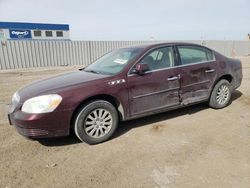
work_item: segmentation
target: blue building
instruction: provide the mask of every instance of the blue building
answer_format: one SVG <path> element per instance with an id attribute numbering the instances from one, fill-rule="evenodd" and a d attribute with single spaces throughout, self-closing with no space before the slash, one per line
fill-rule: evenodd
<path id="1" fill-rule="evenodd" d="M 70 33 L 68 24 L 54 24 L 36 23 L 32 23 L 12 22 L 0 22 L 0 40 L 52 40 L 69 40 Z"/>

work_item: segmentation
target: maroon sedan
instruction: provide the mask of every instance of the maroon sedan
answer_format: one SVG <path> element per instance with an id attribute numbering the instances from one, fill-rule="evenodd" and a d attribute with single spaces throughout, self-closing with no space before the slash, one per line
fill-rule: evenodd
<path id="1" fill-rule="evenodd" d="M 10 124 L 14 125 L 20 134 L 30 138 L 35 138 L 63 136 L 69 135 L 71 127 L 79 139 L 90 144 L 95 144 L 105 141 L 111 137 L 117 128 L 119 121 L 123 121 L 182 107 L 202 102 L 208 102 L 209 106 L 216 109 L 222 108 L 230 104 L 231 92 L 241 85 L 242 77 L 242 66 L 240 61 L 228 58 L 206 47 L 194 44 L 182 43 L 166 43 L 118 49 L 105 55 L 92 64 L 85 68 L 34 83 L 16 92 L 13 96 L 9 114 Z"/>

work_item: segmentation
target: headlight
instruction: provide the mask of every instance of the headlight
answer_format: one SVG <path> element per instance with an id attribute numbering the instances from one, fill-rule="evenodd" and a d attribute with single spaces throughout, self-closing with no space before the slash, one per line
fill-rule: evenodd
<path id="1" fill-rule="evenodd" d="M 21 110 L 24 112 L 29 113 L 34 113 L 36 114 L 41 113 L 45 113 L 54 111 L 61 102 L 62 101 L 62 97 L 60 95 L 54 94 L 50 94 L 52 95 L 45 95 L 36 97 L 29 99 L 26 101 L 24 103 Z"/>

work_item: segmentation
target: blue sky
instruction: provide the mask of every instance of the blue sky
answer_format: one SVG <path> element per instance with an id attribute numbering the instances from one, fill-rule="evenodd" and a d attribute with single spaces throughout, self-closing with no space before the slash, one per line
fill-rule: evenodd
<path id="1" fill-rule="evenodd" d="M 250 33 L 250 0 L 210 0 L 206 1 L 198 0 L 175 0 L 171 1 L 167 0 L 103 0 L 43 0 L 39 1 L 31 0 L 0 0 L 0 21 L 40 22 L 45 23 L 66 23 L 70 24 L 71 34 L 71 39 L 76 40 L 148 40 L 152 39 L 157 40 L 194 40 L 198 39 L 213 40 L 246 40 L 247 33 Z"/>

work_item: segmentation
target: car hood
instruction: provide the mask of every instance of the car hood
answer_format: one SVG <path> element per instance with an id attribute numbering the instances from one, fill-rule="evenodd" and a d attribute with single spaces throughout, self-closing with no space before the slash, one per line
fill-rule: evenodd
<path id="1" fill-rule="evenodd" d="M 75 72 L 71 72 L 56 76 L 46 79 L 35 82 L 19 90 L 18 92 L 19 96 L 20 94 L 21 100 L 25 100 L 28 98 L 44 94 L 52 93 L 56 93 L 58 91 L 63 89 L 64 88 L 76 86 L 76 85 L 90 83 L 90 81 L 94 81 L 100 79 L 108 77 L 110 77 L 110 75 L 106 75 L 93 73 L 82 71 L 73 71 Z"/>

